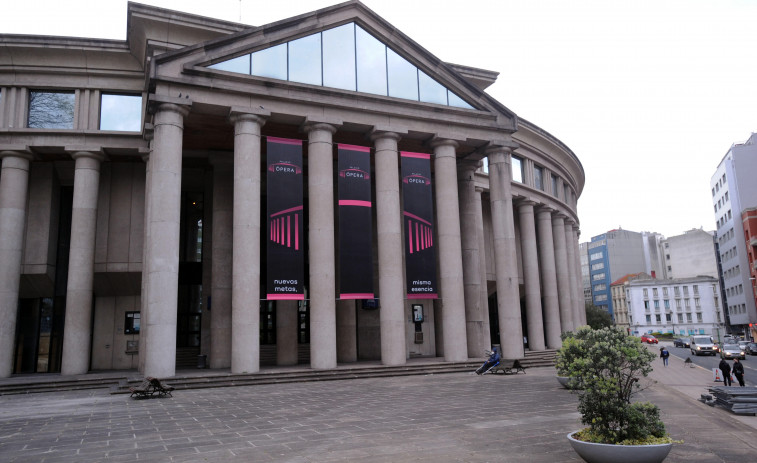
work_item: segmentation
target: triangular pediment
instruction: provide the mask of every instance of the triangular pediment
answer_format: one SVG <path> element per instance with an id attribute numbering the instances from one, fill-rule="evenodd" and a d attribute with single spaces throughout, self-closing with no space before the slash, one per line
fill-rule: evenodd
<path id="1" fill-rule="evenodd" d="M 499 113 L 514 121 L 517 116 L 483 92 L 476 83 L 470 82 L 452 65 L 444 63 L 358 1 L 350 1 L 335 6 L 243 31 L 156 57 L 157 65 L 172 68 L 183 73 L 208 75 L 214 78 L 246 78 L 281 81 L 295 85 L 303 84 L 350 92 L 376 95 L 449 107 Z"/>

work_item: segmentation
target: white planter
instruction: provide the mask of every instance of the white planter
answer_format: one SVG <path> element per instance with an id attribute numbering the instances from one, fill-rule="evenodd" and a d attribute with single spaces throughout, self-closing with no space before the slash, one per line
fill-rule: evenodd
<path id="1" fill-rule="evenodd" d="M 581 458 L 588 463 L 660 463 L 666 458 L 672 448 L 672 444 L 640 445 L 625 445 L 603 444 L 586 442 L 575 439 L 571 436 L 576 433 L 573 432 L 567 435 L 571 445 Z"/>

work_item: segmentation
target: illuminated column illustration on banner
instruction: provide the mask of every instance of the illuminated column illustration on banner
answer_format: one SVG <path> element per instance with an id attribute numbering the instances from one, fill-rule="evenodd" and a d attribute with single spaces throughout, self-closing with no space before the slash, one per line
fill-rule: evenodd
<path id="1" fill-rule="evenodd" d="M 303 236 L 303 185 L 302 162 L 302 141 L 298 140 L 267 137 L 267 204 L 268 208 L 267 231 L 267 280 L 266 291 L 268 300 L 304 300 L 304 251 L 302 242 Z"/>
<path id="2" fill-rule="evenodd" d="M 433 211 L 430 163 L 430 154 L 401 152 L 401 169 L 404 207 L 403 218 L 405 233 L 406 282 L 408 299 L 434 299 L 438 297 L 433 227 Z"/>

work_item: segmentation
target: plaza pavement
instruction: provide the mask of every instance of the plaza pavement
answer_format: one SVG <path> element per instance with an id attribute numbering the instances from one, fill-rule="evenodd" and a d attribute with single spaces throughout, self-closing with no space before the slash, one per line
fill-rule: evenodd
<path id="1" fill-rule="evenodd" d="M 459 462 L 505 462 L 552 463 L 580 461 L 567 442 L 566 434 L 581 427 L 576 395 L 558 386 L 554 368 L 530 368 L 526 374 L 481 376 L 465 373 L 344 380 L 176 391 L 173 398 L 135 400 L 126 395 L 110 395 L 106 389 L 0 396 L 0 462 L 411 462 L 430 463 Z M 658 381 L 640 393 L 640 398 L 658 404 L 670 435 L 685 442 L 675 445 L 666 462 L 753 462 L 757 451 L 757 416 L 738 417 L 723 409 L 710 407 L 696 400 L 712 382 L 711 373 L 705 369 L 685 367 L 681 358 L 673 357 L 666 369 L 657 360 L 651 379 Z"/>

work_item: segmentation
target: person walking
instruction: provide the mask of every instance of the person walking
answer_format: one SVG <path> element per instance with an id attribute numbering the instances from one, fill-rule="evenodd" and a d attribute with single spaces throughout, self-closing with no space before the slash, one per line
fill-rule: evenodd
<path id="1" fill-rule="evenodd" d="M 734 361 L 734 364 L 732 368 L 733 373 L 740 385 L 738 386 L 745 387 L 744 376 L 744 368 L 742 364 L 737 357 Z"/>
<path id="2" fill-rule="evenodd" d="M 727 362 L 724 357 L 719 364 L 719 368 L 722 372 L 724 384 L 726 386 L 732 386 L 731 377 L 731 367 Z"/>
<path id="3" fill-rule="evenodd" d="M 667 367 L 668 365 L 669 353 L 666 347 L 661 347 L 660 350 L 660 357 L 662 358 L 664 366 Z"/>

